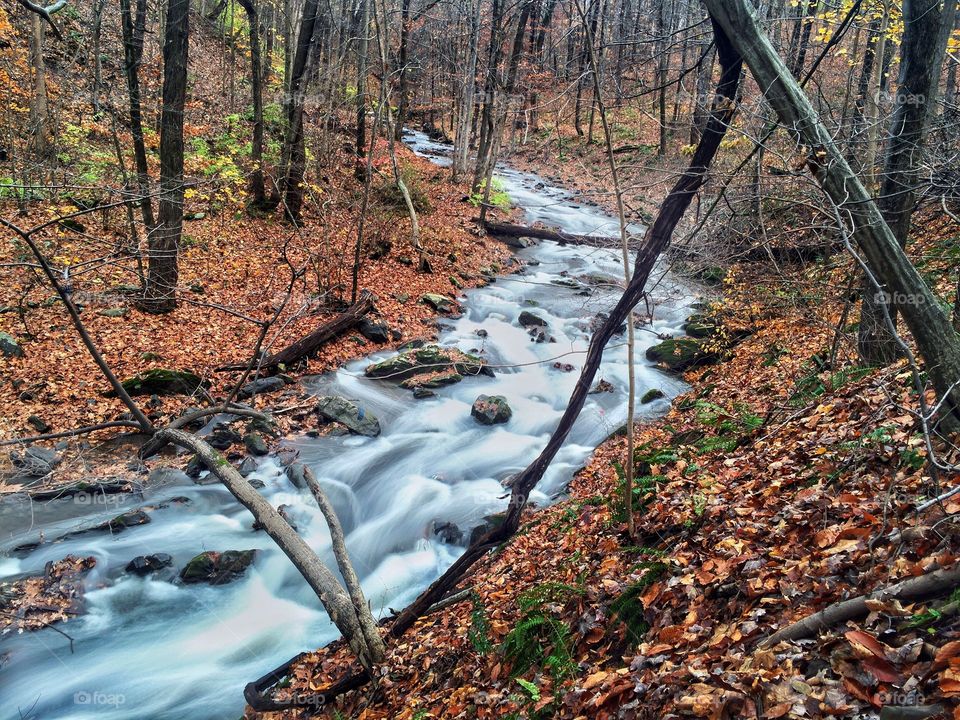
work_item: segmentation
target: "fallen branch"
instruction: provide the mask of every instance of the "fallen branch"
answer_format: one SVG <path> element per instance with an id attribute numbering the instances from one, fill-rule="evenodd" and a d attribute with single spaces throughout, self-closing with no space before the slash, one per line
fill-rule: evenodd
<path id="1" fill-rule="evenodd" d="M 121 420 L 119 421 L 111 421 L 83 427 L 72 430 L 58 432 L 18 438 L 0 441 L 0 447 L 34 442 L 36 441 L 57 439 L 76 436 L 104 429 L 119 427 L 130 427 L 138 430 L 142 430 L 140 424 L 134 421 Z"/>
<path id="2" fill-rule="evenodd" d="M 360 294 L 356 303 L 306 336 L 263 360 L 259 365 L 260 370 L 276 368 L 281 365 L 289 366 L 314 353 L 322 344 L 357 324 L 374 306 L 374 295 L 365 289 Z M 232 370 L 243 370 L 248 366 L 244 363 L 225 366 L 216 369 L 219 371 Z"/>
<path id="3" fill-rule="evenodd" d="M 508 223 L 499 223 L 485 220 L 482 225 L 489 234 L 501 237 L 525 237 L 555 241 L 562 245 L 581 245 L 619 250 L 621 246 L 621 241 L 619 237 L 612 237 L 570 234 L 555 230 Z"/>
<path id="4" fill-rule="evenodd" d="M 759 647 L 763 649 L 769 648 L 783 641 L 792 641 L 810 637 L 831 626 L 864 616 L 869 613 L 868 600 L 895 600 L 913 603 L 950 592 L 960 583 L 960 563 L 951 568 L 938 570 L 922 576 L 911 578 L 867 594 L 833 604 L 778 631 L 762 642 Z"/>
<path id="5" fill-rule="evenodd" d="M 219 405 L 213 408 L 204 408 L 185 413 L 171 422 L 165 429 L 179 429 L 187 426 L 205 417 L 218 414 L 226 414 L 243 417 L 248 417 L 260 420 L 270 421 L 270 415 L 242 405 L 231 403 L 225 408 Z M 148 440 L 140 449 L 139 455 L 143 460 L 157 453 L 170 442 L 158 433 Z"/>

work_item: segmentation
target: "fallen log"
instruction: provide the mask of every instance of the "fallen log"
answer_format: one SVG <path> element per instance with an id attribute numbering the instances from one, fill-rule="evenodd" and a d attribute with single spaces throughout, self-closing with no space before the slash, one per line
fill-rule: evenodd
<path id="1" fill-rule="evenodd" d="M 374 296 L 369 290 L 363 290 L 355 303 L 338 315 L 304 337 L 265 359 L 257 365 L 260 370 L 273 369 L 281 365 L 289 366 L 311 355 L 323 344 L 354 326 L 374 307 Z M 247 367 L 246 363 L 218 367 L 217 371 L 234 370 L 243 370 Z"/>
<path id="2" fill-rule="evenodd" d="M 915 602 L 951 592 L 960 582 L 960 563 L 951 568 L 942 569 L 920 576 L 911 578 L 857 597 L 833 604 L 788 626 L 781 629 L 762 642 L 760 648 L 770 648 L 782 641 L 792 641 L 810 637 L 831 626 L 865 616 L 869 613 L 868 600 L 897 600 L 905 602 Z"/>
<path id="3" fill-rule="evenodd" d="M 581 245 L 619 250 L 621 246 L 620 238 L 602 236 L 570 234 L 555 230 L 509 223 L 501 223 L 484 220 L 483 225 L 484 229 L 490 234 L 498 237 L 519 238 L 524 237 L 549 240 L 554 241 L 562 245 Z"/>

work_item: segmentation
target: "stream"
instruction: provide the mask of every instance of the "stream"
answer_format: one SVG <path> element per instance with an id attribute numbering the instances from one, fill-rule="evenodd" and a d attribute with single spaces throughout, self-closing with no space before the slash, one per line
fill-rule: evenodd
<path id="1" fill-rule="evenodd" d="M 81 496 L 40 503 L 19 497 L 0 502 L 0 581 L 43 572 L 44 564 L 69 554 L 96 556 L 97 566 L 86 575 L 85 613 L 60 627 L 75 640 L 72 655 L 66 638 L 49 629 L 0 638 L 0 718 L 234 720 L 243 714 L 242 686 L 299 652 L 321 646 L 338 635 L 307 584 L 264 532 L 253 532 L 251 515 L 219 484 L 196 484 L 180 471 L 170 471 L 139 495 Z M 380 417 L 381 436 L 297 437 L 285 441 L 314 472 L 332 499 L 347 534 L 347 545 L 372 607 L 382 615 L 403 607 L 457 558 L 484 517 L 507 507 L 501 481 L 525 467 L 543 447 L 559 419 L 577 379 L 594 317 L 613 306 L 621 291 L 623 273 L 619 251 L 543 243 L 515 251 L 525 270 L 463 294 L 463 317 L 440 322 L 439 344 L 481 354 L 495 368 L 496 377 L 469 377 L 421 401 L 396 385 L 363 377 L 368 363 L 396 354 L 387 350 L 347 364 L 335 373 L 301 380 L 309 392 L 344 395 Z M 576 470 L 586 463 L 595 447 L 624 422 L 627 374 L 625 333 L 608 345 L 600 374 L 614 389 L 590 395 L 574 429 L 530 501 L 543 505 L 560 496 Z M 685 384 L 651 367 L 643 355 L 660 333 L 677 334 L 698 292 L 666 273 L 651 294 L 654 322 L 637 330 L 637 417 L 660 415 Z M 567 191 L 534 174 L 499 166 L 497 173 L 512 201 L 525 210 L 528 222 L 541 221 L 572 233 L 617 236 L 616 219 L 577 201 Z M 134 556 L 168 552 L 178 569 L 203 550 L 261 550 L 252 566 L 240 579 L 222 586 L 176 584 L 173 572 L 144 578 L 124 573 L 124 567 Z M 277 458 L 270 455 L 249 478 L 264 482 L 262 493 L 275 507 L 285 503 L 302 536 L 333 567 L 328 530 L 312 499 L 289 483 Z M 479 394 L 506 396 L 514 412 L 508 423 L 485 427 L 471 418 L 471 404 Z M 53 540 L 142 506 L 153 506 L 150 522 L 118 533 L 94 532 Z M 420 132 L 407 132 L 404 139 L 414 151 L 441 165 L 449 164 L 449 146 L 433 142 Z M 535 343 L 517 320 L 524 309 L 540 314 L 555 342 Z M 461 540 L 436 535 L 435 525 L 450 522 L 464 532 Z M 638 400 L 649 388 L 660 388 L 667 397 L 642 406 Z M 12 552 L 14 546 L 45 540 L 29 552 Z M 555 363 L 574 365 L 573 372 L 553 367 Z"/>

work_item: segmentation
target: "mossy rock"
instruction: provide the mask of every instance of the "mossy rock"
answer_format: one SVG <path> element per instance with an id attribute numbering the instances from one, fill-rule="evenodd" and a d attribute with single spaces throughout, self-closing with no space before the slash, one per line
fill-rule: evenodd
<path id="1" fill-rule="evenodd" d="M 257 550 L 230 550 L 222 552 L 207 551 L 200 554 L 191 559 L 179 574 L 181 579 L 185 584 L 206 583 L 214 585 L 227 584 L 242 575 L 255 559 Z"/>
<path id="2" fill-rule="evenodd" d="M 0 354 L 7 357 L 24 357 L 24 352 L 13 336 L 5 332 L 0 331 Z"/>
<path id="3" fill-rule="evenodd" d="M 165 369 L 152 369 L 122 381 L 122 386 L 131 396 L 154 395 L 191 395 L 200 390 L 204 390 L 211 384 L 191 371 L 184 371 Z M 112 392 L 107 396 L 113 396 Z"/>
<path id="4" fill-rule="evenodd" d="M 471 414 L 474 419 L 484 425 L 490 425 L 506 423 L 512 418 L 512 411 L 505 397 L 497 395 L 490 396 L 484 395 L 480 395 L 475 401 L 471 409 Z"/>
<path id="5" fill-rule="evenodd" d="M 453 300 L 445 296 L 433 293 L 426 293 L 421 298 L 421 303 L 428 305 L 436 311 L 444 313 L 450 313 L 456 311 L 458 306 Z"/>
<path id="6" fill-rule="evenodd" d="M 657 400 L 665 397 L 665 393 L 658 388 L 652 388 L 645 392 L 641 399 L 641 404 L 648 404 Z"/>
<path id="7" fill-rule="evenodd" d="M 684 332 L 689 336 L 696 339 L 703 339 L 713 336 L 718 331 L 718 326 L 714 319 L 702 314 L 694 314 L 688 318 L 682 327 Z"/>
<path id="8" fill-rule="evenodd" d="M 453 349 L 431 344 L 403 352 L 396 356 L 368 366 L 364 372 L 367 377 L 378 379 L 390 379 L 398 382 L 419 375 L 438 373 L 451 370 L 460 376 L 482 374 L 493 375 L 481 358 Z"/>
<path id="9" fill-rule="evenodd" d="M 694 368 L 718 362 L 719 357 L 715 352 L 705 350 L 700 341 L 690 338 L 683 338 L 669 339 L 647 349 L 646 354 L 647 359 L 657 363 L 669 371 L 679 373 Z"/>
<path id="10" fill-rule="evenodd" d="M 463 380 L 463 376 L 454 371 L 449 371 L 429 378 L 423 379 L 417 377 L 409 378 L 400 383 L 401 387 L 408 389 L 414 390 L 418 388 L 430 390 L 458 383 Z"/>

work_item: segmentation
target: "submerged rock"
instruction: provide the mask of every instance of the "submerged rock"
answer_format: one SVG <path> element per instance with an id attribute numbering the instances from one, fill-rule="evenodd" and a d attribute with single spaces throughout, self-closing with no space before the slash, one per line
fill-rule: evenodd
<path id="1" fill-rule="evenodd" d="M 494 396 L 480 395 L 475 401 L 471 409 L 471 414 L 480 424 L 489 425 L 506 423 L 512 416 L 512 411 L 505 397 L 501 396 Z"/>
<path id="2" fill-rule="evenodd" d="M 224 552 L 206 551 L 201 553 L 190 560 L 180 573 L 180 578 L 185 584 L 206 583 L 214 585 L 228 584 L 242 575 L 255 559 L 257 550 L 229 550 Z"/>
<path id="3" fill-rule="evenodd" d="M 316 409 L 319 415 L 328 421 L 338 422 L 345 426 L 353 433 L 369 437 L 374 437 L 380 434 L 381 430 L 378 418 L 372 413 L 355 403 L 339 396 L 322 396 L 317 400 Z"/>

